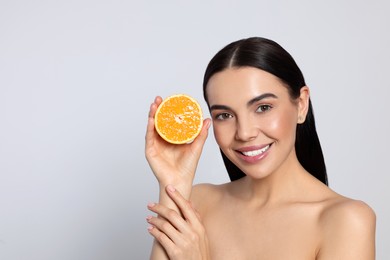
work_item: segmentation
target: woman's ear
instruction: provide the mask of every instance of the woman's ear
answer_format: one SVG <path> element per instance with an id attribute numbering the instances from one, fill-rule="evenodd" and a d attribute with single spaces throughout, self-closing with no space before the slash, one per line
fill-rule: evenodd
<path id="1" fill-rule="evenodd" d="M 300 89 L 300 95 L 298 98 L 298 116 L 297 123 L 300 124 L 304 123 L 306 118 L 307 113 L 309 108 L 309 104 L 310 92 L 309 88 L 306 86 L 305 86 Z"/>

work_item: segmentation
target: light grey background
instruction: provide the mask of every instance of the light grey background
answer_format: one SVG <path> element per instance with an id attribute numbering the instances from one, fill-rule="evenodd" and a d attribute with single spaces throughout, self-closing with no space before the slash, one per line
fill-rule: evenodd
<path id="1" fill-rule="evenodd" d="M 148 233 L 145 218 L 149 213 L 145 208 L 148 202 L 157 200 L 157 184 L 144 158 L 144 135 L 149 104 L 157 94 L 164 96 L 176 93 L 188 93 L 199 100 L 208 116 L 202 96 L 201 86 L 204 69 L 214 53 L 231 41 L 250 36 L 263 36 L 276 40 L 292 54 L 301 68 L 311 89 L 318 130 L 326 159 L 331 187 L 341 194 L 367 202 L 377 213 L 377 259 L 386 259 L 390 254 L 389 167 L 389 111 L 390 10 L 388 1 L 220 1 L 132 1 L 84 0 L 54 1 L 0 0 L 0 260 L 108 260 L 147 259 L 152 240 Z M 202 155 L 196 182 L 222 183 L 228 180 L 212 133 Z"/>

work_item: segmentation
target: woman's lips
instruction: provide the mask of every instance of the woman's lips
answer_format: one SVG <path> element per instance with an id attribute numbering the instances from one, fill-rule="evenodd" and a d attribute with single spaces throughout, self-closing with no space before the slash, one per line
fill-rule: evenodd
<path id="1" fill-rule="evenodd" d="M 272 145 L 272 143 L 264 146 L 250 147 L 243 148 L 238 150 L 236 150 L 239 157 L 246 162 L 252 163 L 257 162 L 267 156 Z"/>

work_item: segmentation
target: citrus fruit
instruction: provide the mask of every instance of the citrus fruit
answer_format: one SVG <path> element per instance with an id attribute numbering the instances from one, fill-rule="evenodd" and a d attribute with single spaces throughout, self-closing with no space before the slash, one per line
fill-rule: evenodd
<path id="1" fill-rule="evenodd" d="M 155 127 L 158 134 L 166 141 L 173 144 L 183 144 L 192 142 L 199 134 L 201 130 L 203 122 L 202 109 L 198 102 L 193 98 L 185 94 L 177 94 L 168 97 L 162 101 L 155 114 Z"/>

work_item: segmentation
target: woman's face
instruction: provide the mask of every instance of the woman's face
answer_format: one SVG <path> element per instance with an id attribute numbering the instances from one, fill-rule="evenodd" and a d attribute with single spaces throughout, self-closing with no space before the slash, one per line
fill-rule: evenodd
<path id="1" fill-rule="evenodd" d="M 249 67 L 240 68 L 229 68 L 212 76 L 207 85 L 207 93 L 216 141 L 225 155 L 247 175 L 257 178 L 262 178 L 283 167 L 287 167 L 292 160 L 296 160 L 294 144 L 295 145 L 296 128 L 300 116 L 305 118 L 309 94 L 307 86 L 301 89 L 301 97 L 292 102 L 286 86 L 277 77 L 260 69 Z"/>

